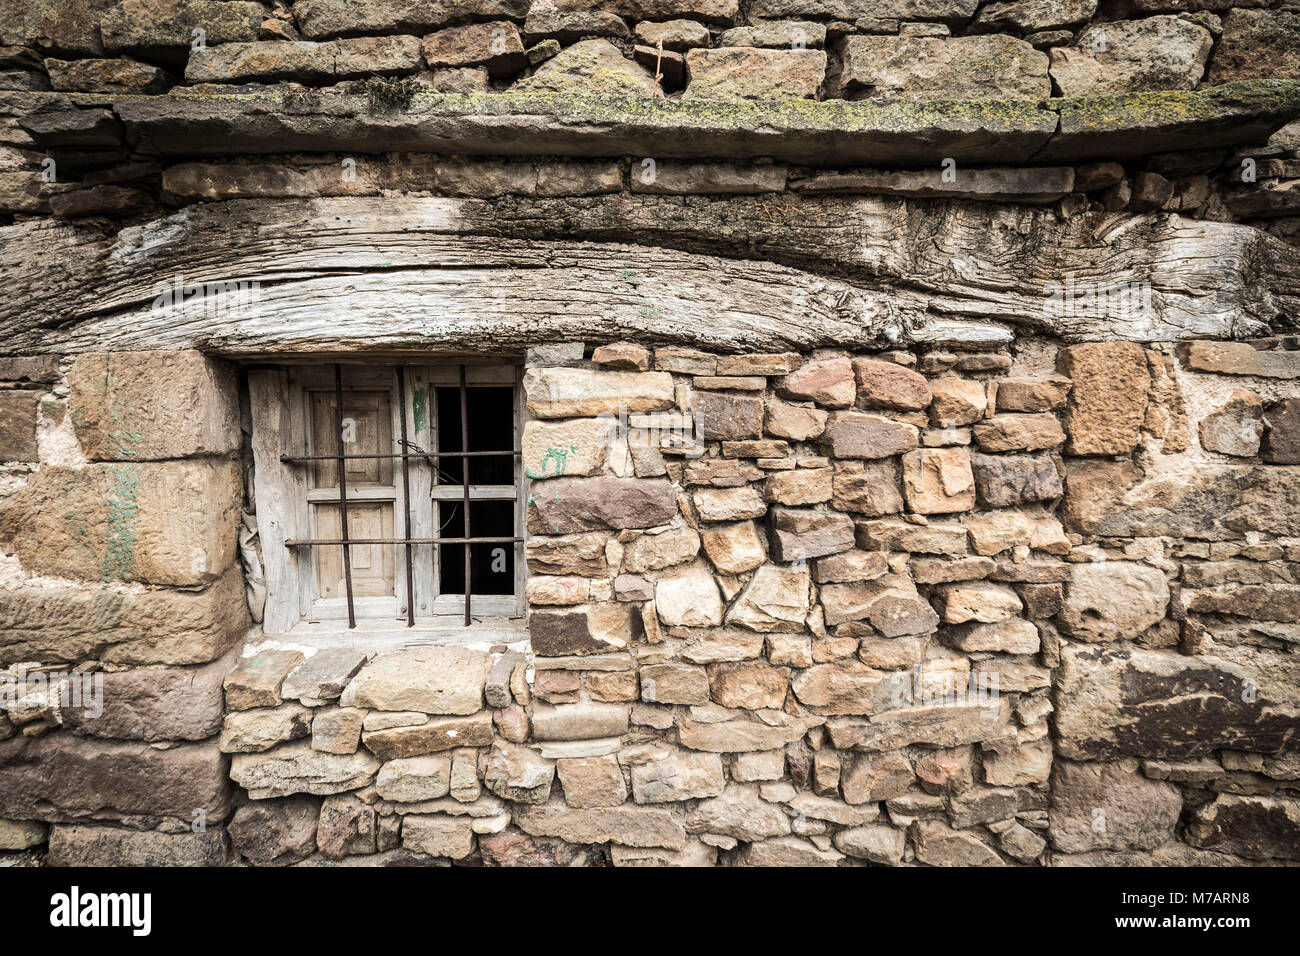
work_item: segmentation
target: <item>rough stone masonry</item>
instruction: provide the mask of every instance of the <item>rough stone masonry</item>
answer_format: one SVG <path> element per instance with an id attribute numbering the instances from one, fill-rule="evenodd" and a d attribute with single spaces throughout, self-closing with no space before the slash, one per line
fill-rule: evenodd
<path id="1" fill-rule="evenodd" d="M 1300 857 L 1300 15 L 1294 0 L 301 0 L 6 0 L 0 7 L 0 857 L 27 864 L 248 865 L 1293 865 Z M 493 638 L 318 646 L 261 622 L 267 543 L 249 544 L 250 521 L 275 524 L 277 502 L 254 499 L 260 445 L 249 378 L 278 363 L 458 364 L 470 355 L 521 366 L 526 613 Z"/>

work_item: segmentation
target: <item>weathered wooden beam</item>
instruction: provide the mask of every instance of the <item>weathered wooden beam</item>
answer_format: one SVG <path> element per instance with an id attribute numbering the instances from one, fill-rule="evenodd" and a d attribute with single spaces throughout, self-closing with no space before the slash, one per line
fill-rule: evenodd
<path id="1" fill-rule="evenodd" d="M 35 99 L 32 112 L 78 108 L 110 108 L 122 124 L 126 141 L 137 153 L 154 156 L 211 156 L 267 153 L 340 151 L 358 153 L 406 151 L 519 156 L 646 156 L 664 159 L 769 158 L 812 166 L 894 166 L 931 168 L 948 159 L 976 165 L 1076 160 L 1096 156 L 1119 159 L 1178 149 L 1257 142 L 1300 114 L 1300 81 L 1252 79 L 1202 91 L 1171 91 L 1098 97 L 935 102 L 811 101 L 722 101 L 528 93 L 452 94 L 418 93 L 404 109 L 373 112 L 364 97 L 326 90 L 287 97 L 279 92 L 231 94 L 178 90 L 166 95 L 48 94 L 48 106 Z M 61 127 L 26 118 L 22 123 L 40 143 L 62 134 Z"/>
<path id="2" fill-rule="evenodd" d="M 659 197 L 614 195 L 579 199 L 362 198 L 235 201 L 195 206 L 113 235 L 83 226 L 35 220 L 1 229 L 0 353 L 194 347 L 229 355 L 374 349 L 505 352 L 556 339 L 611 339 L 629 336 L 729 351 L 934 342 L 1006 342 L 1015 327 L 1073 340 L 1119 338 L 1147 341 L 1224 337 L 1293 330 L 1300 312 L 1300 259 L 1294 248 L 1251 227 L 1166 216 L 1078 216 L 1063 223 L 1048 209 L 954 202 L 913 202 L 875 197 Z M 186 299 L 184 290 L 195 285 L 214 294 Z"/>

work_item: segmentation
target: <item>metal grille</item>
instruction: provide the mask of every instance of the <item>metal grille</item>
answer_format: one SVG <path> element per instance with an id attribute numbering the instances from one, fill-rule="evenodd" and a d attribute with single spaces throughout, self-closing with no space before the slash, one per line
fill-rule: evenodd
<path id="1" fill-rule="evenodd" d="M 384 454 L 343 454 L 344 440 L 342 365 L 334 364 L 336 455 L 280 456 L 281 463 L 294 465 L 333 460 L 337 463 L 341 538 L 290 539 L 285 542 L 286 547 L 342 547 L 349 629 L 356 626 L 351 560 L 351 547 L 368 545 L 404 545 L 406 573 L 407 608 L 407 627 L 415 626 L 415 610 L 412 546 L 418 544 L 460 544 L 464 546 L 464 625 L 471 624 L 471 545 L 477 544 L 519 543 L 523 537 L 475 537 L 470 534 L 470 488 L 468 459 L 475 456 L 520 457 L 520 449 L 497 451 L 469 451 L 468 380 L 465 365 L 458 366 L 461 448 L 460 452 L 420 451 L 413 453 L 405 450 Z M 347 486 L 345 461 L 358 460 L 401 460 L 404 493 L 403 538 L 350 539 L 347 512 Z M 434 469 L 442 458 L 459 458 L 463 462 L 461 471 L 463 535 L 458 537 L 411 537 L 410 462 L 413 457 L 430 462 Z M 396 369 L 399 396 L 400 448 L 419 447 L 408 440 L 406 417 L 406 391 L 405 370 L 400 366 Z"/>

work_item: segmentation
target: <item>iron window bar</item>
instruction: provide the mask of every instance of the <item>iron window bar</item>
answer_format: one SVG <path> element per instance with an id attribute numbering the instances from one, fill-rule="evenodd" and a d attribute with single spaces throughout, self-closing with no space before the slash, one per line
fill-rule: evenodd
<path id="1" fill-rule="evenodd" d="M 458 452 L 410 452 L 343 454 L 342 365 L 335 364 L 335 416 L 337 453 L 332 455 L 279 456 L 283 464 L 297 464 L 332 460 L 337 464 L 340 514 L 340 538 L 289 539 L 285 541 L 285 547 L 342 547 L 349 629 L 356 628 L 355 607 L 351 562 L 351 547 L 368 545 L 403 545 L 405 552 L 407 599 L 407 627 L 415 625 L 412 545 L 420 544 L 460 544 L 464 546 L 464 626 L 471 624 L 471 544 L 519 543 L 525 539 L 521 536 L 491 536 L 475 537 L 470 534 L 470 486 L 467 459 L 471 457 L 502 456 L 521 457 L 521 450 L 497 451 L 469 451 L 468 446 L 468 391 L 465 365 L 459 366 L 459 389 L 462 450 Z M 350 460 L 398 460 L 402 461 L 404 497 L 403 537 L 356 539 L 350 537 L 347 519 L 347 495 L 345 463 Z M 439 458 L 458 458 L 464 461 L 461 474 L 463 523 L 464 537 L 412 537 L 409 460 L 413 458 L 429 461 L 435 469 Z M 407 437 L 405 376 L 403 368 L 397 367 L 400 410 L 401 447 L 412 447 Z"/>

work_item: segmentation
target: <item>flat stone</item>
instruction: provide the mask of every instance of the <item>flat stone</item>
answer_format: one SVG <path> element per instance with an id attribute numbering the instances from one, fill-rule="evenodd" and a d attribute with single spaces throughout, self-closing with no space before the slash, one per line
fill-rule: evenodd
<path id="1" fill-rule="evenodd" d="M 1257 752 L 1276 752 L 1292 734 L 1300 707 L 1296 692 L 1296 667 L 1289 655 L 1217 644 L 1213 653 L 1187 656 L 1168 650 L 1078 645 L 1063 646 L 1054 688 L 1056 737 L 1061 755 L 1074 760 L 1114 759 L 1129 755 L 1147 758 L 1196 756 L 1224 749 Z"/>
<path id="2" fill-rule="evenodd" d="M 39 737 L 19 736 L 0 742 L 0 819 L 57 820 L 87 816 L 166 816 L 191 821 L 194 810 L 203 810 L 209 820 L 223 820 L 229 811 L 230 783 L 226 771 L 226 761 L 213 740 L 200 743 L 184 743 L 162 750 L 142 742 L 121 742 L 50 733 Z"/>
<path id="3" fill-rule="evenodd" d="M 1121 763 L 1083 764 L 1059 759 L 1052 770 L 1048 837 L 1054 848 L 1066 852 L 1082 852 L 1099 849 L 1152 849 L 1171 840 L 1182 809 L 1180 790 L 1174 784 L 1148 779 L 1135 768 L 1129 770 Z"/>
<path id="4" fill-rule="evenodd" d="M 969 449 L 961 447 L 919 449 L 904 455 L 902 464 L 903 486 L 909 511 L 919 514 L 944 514 L 971 510 L 975 503 L 975 484 L 971 468 L 971 457 Z"/>
<path id="5" fill-rule="evenodd" d="M 753 577 L 728 611 L 725 618 L 727 623 L 763 633 L 801 631 L 809 608 L 809 571 L 805 568 L 801 569 L 787 568 L 765 563 L 756 570 Z"/>
<path id="6" fill-rule="evenodd" d="M 731 575 L 741 574 L 754 569 L 766 561 L 766 551 L 763 538 L 753 520 L 706 526 L 699 532 L 705 553 L 714 567 L 719 573 Z"/>
<path id="7" fill-rule="evenodd" d="M 1275 464 L 1300 464 L 1300 397 L 1292 396 L 1280 400 L 1268 406 L 1266 420 L 1267 428 L 1264 434 L 1261 451 L 1264 461 Z"/>
<path id="8" fill-rule="evenodd" d="M 969 533 L 973 549 L 977 554 L 990 556 L 1025 545 L 1035 550 L 1064 555 L 1070 552 L 1071 544 L 1059 521 L 1050 515 L 1022 511 L 1003 510 L 999 511 L 979 512 L 964 517 L 964 523 Z"/>
<path id="9" fill-rule="evenodd" d="M 37 425 L 38 413 L 43 393 L 35 390 L 8 390 L 0 392 L 0 461 L 37 461 L 39 457 L 37 438 Z"/>
<path id="10" fill-rule="evenodd" d="M 700 549 L 701 537 L 694 529 L 679 523 L 659 531 L 652 531 L 629 542 L 624 549 L 622 569 L 627 572 L 638 574 L 673 567 L 692 560 Z"/>
<path id="11" fill-rule="evenodd" d="M 379 730 L 363 730 L 362 742 L 366 749 L 382 760 L 388 760 L 416 756 L 464 747 L 487 746 L 493 741 L 493 719 L 490 712 L 484 711 L 469 717 L 432 718 L 421 724 L 401 726 Z"/>
<path id="12" fill-rule="evenodd" d="M 930 404 L 932 397 L 928 382 L 923 376 L 894 362 L 871 359 L 855 359 L 852 363 L 859 401 L 870 407 L 881 407 L 914 410 L 924 409 Z"/>
<path id="13" fill-rule="evenodd" d="M 784 812 L 761 798 L 755 788 L 733 786 L 726 789 L 721 796 L 703 800 L 687 813 L 685 825 L 687 832 L 721 834 L 749 842 L 789 834 L 791 830 L 789 820 Z"/>
<path id="14" fill-rule="evenodd" d="M 373 782 L 380 765 L 371 755 L 363 752 L 347 755 L 328 754 L 313 750 L 305 742 L 293 742 L 264 753 L 233 755 L 230 767 L 230 778 L 248 791 L 253 799 L 288 796 L 297 793 L 328 795 L 361 788 Z"/>
<path id="15" fill-rule="evenodd" d="M 1106 342 L 1070 346 L 1060 351 L 1057 360 L 1060 371 L 1072 380 L 1072 389 L 1065 419 L 1065 428 L 1069 437 L 1065 451 L 1073 455 L 1116 455 L 1129 453 L 1137 445 L 1145 418 L 1150 382 L 1150 371 L 1143 348 L 1131 342 Z"/>
<path id="16" fill-rule="evenodd" d="M 852 366 L 849 360 L 845 358 L 815 361 L 804 364 L 778 381 L 775 390 L 780 398 L 797 401 L 811 401 L 828 408 L 847 408 L 853 405 L 856 395 L 856 385 Z"/>
<path id="17" fill-rule="evenodd" d="M 1005 862 L 993 850 L 971 833 L 953 829 L 939 821 L 918 821 L 912 825 L 911 831 L 918 861 L 931 866 L 1005 866 Z"/>
<path id="18" fill-rule="evenodd" d="M 640 804 L 668 803 L 717 796 L 724 791 L 725 781 L 721 758 L 715 753 L 658 750 L 654 753 L 653 759 L 633 764 L 630 771 L 633 799 Z"/>
<path id="19" fill-rule="evenodd" d="M 971 465 L 979 503 L 989 507 L 1011 507 L 1023 504 L 1052 501 L 1062 496 L 1064 491 L 1060 476 L 1053 461 L 1046 456 L 1018 455 L 989 455 L 976 453 L 971 455 Z"/>
<path id="20" fill-rule="evenodd" d="M 420 47 L 425 65 L 432 69 L 452 67 L 484 66 L 490 75 L 497 78 L 510 78 L 521 72 L 527 64 L 522 41 L 516 26 L 508 21 L 492 21 L 445 28 L 425 36 Z"/>
<path id="21" fill-rule="evenodd" d="M 667 524 L 677 512 L 676 496 L 670 483 L 658 480 L 604 476 L 588 478 L 559 478 L 533 484 L 529 503 L 536 511 L 540 532 L 547 534 L 562 535 L 598 529 L 619 529 L 646 528 Z"/>
<path id="22" fill-rule="evenodd" d="M 413 649 L 380 655 L 364 667 L 353 680 L 349 689 L 349 705 L 380 710 L 465 715 L 476 713 L 484 706 L 484 688 L 491 661 L 490 656 L 484 652 L 454 647 L 419 647 Z"/>
<path id="23" fill-rule="evenodd" d="M 47 842 L 49 827 L 44 823 L 36 821 L 22 821 L 0 820 L 0 850 L 11 851 L 19 851 L 41 846 Z"/>
<path id="24" fill-rule="evenodd" d="M 224 679 L 224 686 L 227 708 L 234 710 L 270 707 L 278 707 L 283 701 L 280 691 L 285 678 L 305 660 L 301 652 L 290 650 L 271 650 L 242 660 L 235 669 L 229 672 Z"/>
<path id="25" fill-rule="evenodd" d="M 724 707 L 754 710 L 763 709 L 779 709 L 784 705 L 790 676 L 787 669 L 756 661 L 715 663 L 708 668 L 710 695 L 715 702 Z"/>
<path id="26" fill-rule="evenodd" d="M 798 700 L 818 713 L 839 715 L 850 714 L 869 715 L 876 712 L 888 674 L 869 667 L 854 658 L 832 663 L 818 664 L 798 672 L 791 681 L 791 688 Z"/>
<path id="27" fill-rule="evenodd" d="M 974 425 L 973 433 L 982 450 L 994 452 L 1029 451 L 1053 448 L 1065 441 L 1065 434 L 1055 416 L 1047 413 L 1033 414 L 996 414 L 987 420 Z"/>
<path id="28" fill-rule="evenodd" d="M 757 439 L 761 437 L 763 424 L 763 403 L 761 398 L 750 395 L 696 391 L 691 395 L 691 406 L 698 435 L 707 440 L 738 440 Z"/>
<path id="29" fill-rule="evenodd" d="M 283 699 L 320 701 L 337 699 L 351 680 L 373 655 L 366 650 L 349 648 L 331 648 L 319 650 L 287 675 L 280 688 L 280 694 Z"/>
<path id="30" fill-rule="evenodd" d="M 672 376 L 666 372 L 631 372 L 565 368 L 529 368 L 524 374 L 524 385 L 529 413 L 538 418 L 564 418 L 660 411 L 672 408 L 675 400 Z"/>
<path id="31" fill-rule="evenodd" d="M 776 506 L 769 512 L 771 554 L 774 561 L 784 562 L 820 557 L 854 548 L 855 534 L 852 520 L 845 515 Z"/>
<path id="32" fill-rule="evenodd" d="M 314 750 L 336 754 L 351 754 L 359 748 L 364 719 L 367 711 L 352 707 L 326 707 L 315 711 L 311 726 L 311 745 Z"/>
<path id="33" fill-rule="evenodd" d="M 906 836 L 905 831 L 882 825 L 856 827 L 836 832 L 833 840 L 835 847 L 848 856 L 884 865 L 896 865 L 901 863 L 906 844 Z"/>
<path id="34" fill-rule="evenodd" d="M 56 825 L 50 831 L 47 865 L 61 867 L 205 867 L 225 865 L 228 845 L 224 828 L 212 827 L 202 832 L 168 833 L 157 831 L 143 831 L 107 826 L 85 825 Z"/>
<path id="35" fill-rule="evenodd" d="M 987 407 L 987 396 L 984 386 L 977 382 L 955 377 L 943 377 L 931 383 L 932 399 L 929 411 L 932 424 L 939 428 L 947 429 L 971 424 L 982 418 Z"/>
<path id="36" fill-rule="evenodd" d="M 606 569 L 605 545 L 608 537 L 604 532 L 595 531 L 551 537 L 530 535 L 525 545 L 525 556 L 530 571 L 545 574 L 576 574 L 591 577 L 603 575 Z"/>
<path id="37" fill-rule="evenodd" d="M 1300 802 L 1279 796 L 1244 796 L 1222 794 L 1196 810 L 1187 829 L 1187 840 L 1194 846 L 1228 853 L 1254 860 L 1294 860 L 1300 858 Z"/>
<path id="38" fill-rule="evenodd" d="M 129 740 L 157 741 L 203 740 L 218 732 L 221 727 L 223 704 L 222 680 L 234 661 L 227 657 L 208 665 L 194 668 L 145 668 L 97 674 L 92 679 L 103 686 L 97 689 L 98 703 L 94 709 L 84 706 L 63 707 L 60 712 L 63 726 L 89 736 Z"/>
<path id="39" fill-rule="evenodd" d="M 96 93 L 133 93 L 154 94 L 165 93 L 175 82 L 163 69 L 126 58 L 79 60 L 62 60 L 47 57 L 45 64 L 52 88 L 57 91 Z"/>
<path id="40" fill-rule="evenodd" d="M 556 769 L 564 792 L 566 805 L 576 809 L 586 809 L 615 807 L 624 803 L 628 795 L 628 789 L 618 760 L 613 754 L 593 757 L 560 759 L 556 763 Z"/>
<path id="41" fill-rule="evenodd" d="M 1230 9 L 1223 21 L 1223 31 L 1216 49 L 1207 79 L 1209 83 L 1216 84 L 1246 79 L 1284 76 L 1295 77 L 1300 66 L 1296 52 L 1296 41 L 1300 34 L 1300 18 L 1291 10 Z"/>
<path id="42" fill-rule="evenodd" d="M 555 422 L 532 420 L 524 424 L 521 458 L 526 476 L 531 479 L 562 477 L 586 476 L 599 473 L 604 463 L 613 438 L 615 422 L 610 418 L 584 419 Z"/>
<path id="43" fill-rule="evenodd" d="M 1063 406 L 1070 390 L 1071 382 L 1061 377 L 1054 376 L 1046 378 L 1008 378 L 997 381 L 996 405 L 999 412 L 1013 412 L 1034 413 L 1052 411 Z"/>
<path id="44" fill-rule="evenodd" d="M 841 412 L 833 414 L 823 437 L 823 443 L 832 457 L 841 458 L 874 459 L 884 458 L 914 450 L 918 444 L 918 431 L 915 426 L 895 422 L 876 415 L 854 412 Z"/>
<path id="45" fill-rule="evenodd" d="M 1020 40 L 1001 35 L 942 38 L 924 37 L 849 36 L 840 48 L 844 63 L 839 83 L 845 97 L 893 100 L 1005 99 L 1020 97 L 1042 98 L 1051 95 L 1047 56 Z M 1004 66 L 994 74 L 980 66 L 994 60 Z"/>
<path id="46" fill-rule="evenodd" d="M 233 711 L 225 716 L 218 745 L 224 753 L 249 753 L 269 750 L 281 743 L 304 738 L 310 734 L 312 721 L 311 710 L 296 704 L 290 704 L 279 707 L 270 707 Z"/>
<path id="47" fill-rule="evenodd" d="M 645 627 L 639 609 L 626 603 L 602 602 L 561 609 L 539 609 L 529 613 L 529 636 L 534 653 L 547 657 L 595 655 L 624 650 L 632 642 L 645 638 Z"/>
<path id="48" fill-rule="evenodd" d="M 766 516 L 769 507 L 757 489 L 749 486 L 744 487 L 699 490 L 693 493 L 692 498 L 701 521 L 731 521 Z"/>
<path id="49" fill-rule="evenodd" d="M 628 732 L 629 720 L 629 707 L 623 704 L 584 702 L 557 706 L 537 704 L 532 715 L 533 737 L 539 741 L 568 740 L 581 740 L 622 735 Z"/>
<path id="50" fill-rule="evenodd" d="M 667 810 L 648 807 L 607 808 L 590 810 L 565 808 L 552 805 L 544 807 L 520 807 L 515 814 L 516 825 L 526 833 L 536 836 L 556 837 L 567 842 L 587 844 L 613 843 L 634 847 L 660 847 L 679 851 L 686 845 L 685 831 Z"/>
<path id="51" fill-rule="evenodd" d="M 1105 642 L 1134 638 L 1164 618 L 1169 604 L 1170 592 L 1164 572 L 1135 562 L 1108 561 L 1103 563 L 1074 565 L 1061 612 L 1058 619 L 1064 632 L 1078 640 L 1089 642 Z"/>
<path id="52" fill-rule="evenodd" d="M 473 852 L 475 837 L 471 820 L 446 816 L 417 814 L 405 816 L 402 821 L 401 836 L 402 846 L 431 856 L 462 860 Z"/>
<path id="53" fill-rule="evenodd" d="M 685 96 L 689 98 L 716 99 L 752 99 L 766 101 L 794 98 L 816 99 L 826 72 L 826 55 L 823 51 L 810 49 L 790 49 L 782 50 L 736 47 L 714 49 L 694 48 L 686 53 L 686 66 L 689 78 Z"/>
<path id="54" fill-rule="evenodd" d="M 655 608 L 661 621 L 670 626 L 715 626 L 722 623 L 723 602 L 712 574 L 704 564 L 696 563 L 683 570 L 659 577 L 655 590 Z"/>

